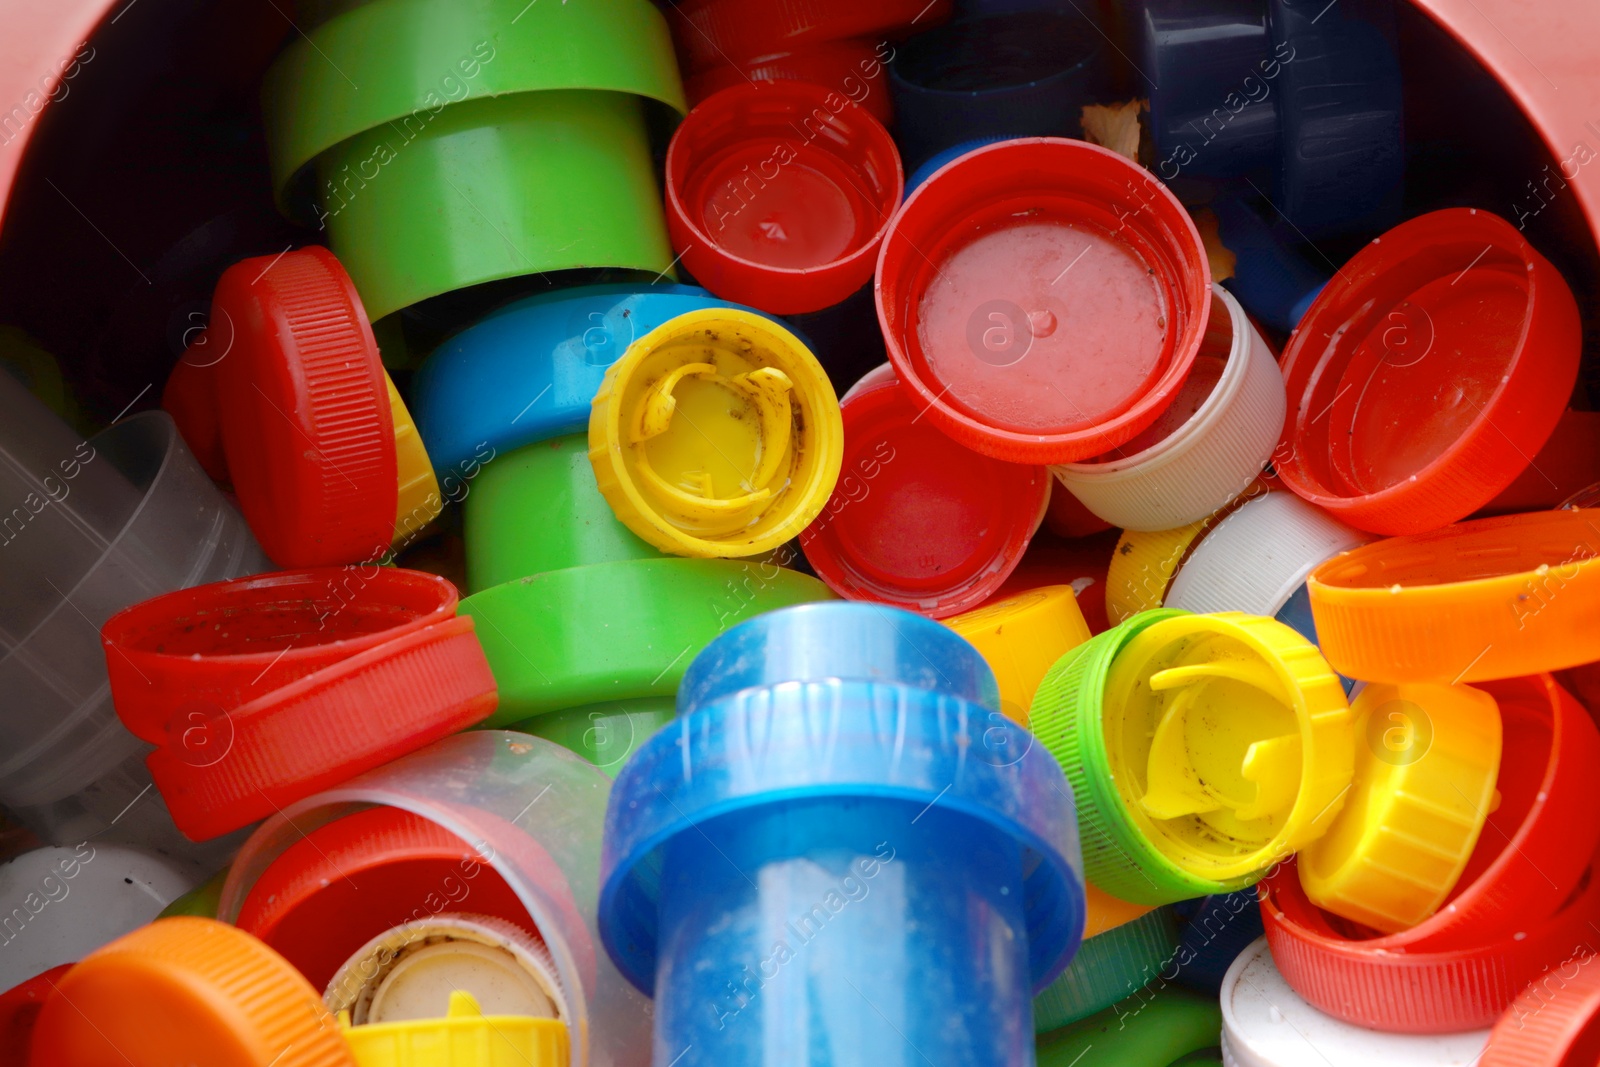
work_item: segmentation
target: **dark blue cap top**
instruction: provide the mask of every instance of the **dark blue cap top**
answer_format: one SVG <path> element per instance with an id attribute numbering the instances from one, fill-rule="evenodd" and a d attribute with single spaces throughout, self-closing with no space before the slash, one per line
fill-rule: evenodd
<path id="1" fill-rule="evenodd" d="M 760 615 L 719 635 L 692 660 L 678 688 L 677 709 L 681 717 L 737 691 L 783 683 L 837 680 L 871 682 L 941 692 L 992 709 L 999 707 L 994 673 L 974 647 L 948 627 L 899 608 L 860 602 L 836 601 L 795 606 Z"/>
<path id="2" fill-rule="evenodd" d="M 945 148 L 980 139 L 1041 136 L 1076 136 L 1081 129 L 1081 108 L 1086 104 L 1102 102 L 1108 80 L 1104 37 L 1092 23 L 1074 13 L 1045 9 L 993 14 L 957 20 L 899 44 L 889 72 L 895 111 L 895 135 L 907 168 L 913 168 Z"/>

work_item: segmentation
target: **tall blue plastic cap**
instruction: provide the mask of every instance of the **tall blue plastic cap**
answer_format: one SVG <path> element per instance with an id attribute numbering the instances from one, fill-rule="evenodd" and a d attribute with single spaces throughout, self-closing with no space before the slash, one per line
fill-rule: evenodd
<path id="1" fill-rule="evenodd" d="M 1083 882 L 1073 799 L 1059 765 L 1025 730 L 958 696 L 910 686 L 852 681 L 789 682 L 739 690 L 682 718 L 651 739 L 623 768 L 609 798 L 602 855 L 598 929 L 621 974 L 654 999 L 654 1061 L 684 1067 L 774 1067 L 799 1061 L 812 1066 L 919 1063 L 922 1049 L 946 1064 L 1032 1063 L 1031 993 L 1047 986 L 1070 962 L 1084 927 Z"/>
<path id="2" fill-rule="evenodd" d="M 724 301 L 697 287 L 672 284 L 649 286 L 615 283 L 565 289 L 539 295 L 505 306 L 448 341 L 424 362 L 414 378 L 410 410 L 440 478 L 527 444 L 584 430 L 589 422 L 590 406 L 608 367 L 636 340 L 677 315 L 712 307 L 734 307 L 772 318 L 759 311 Z"/>
<path id="3" fill-rule="evenodd" d="M 728 630 L 709 643 L 689 665 L 677 690 L 677 712 L 682 717 L 738 691 L 787 682 L 848 681 L 873 682 L 945 693 L 989 709 L 999 708 L 997 683 L 991 668 L 971 644 L 947 627 L 919 615 L 893 607 L 860 602 L 834 601 L 795 606 L 763 614 Z"/>

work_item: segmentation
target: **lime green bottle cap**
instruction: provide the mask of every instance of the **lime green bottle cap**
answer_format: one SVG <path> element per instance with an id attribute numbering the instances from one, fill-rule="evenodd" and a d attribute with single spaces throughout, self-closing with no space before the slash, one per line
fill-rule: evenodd
<path id="1" fill-rule="evenodd" d="M 1036 1057 L 1038 1067 L 1167 1067 L 1192 1054 L 1220 1047 L 1223 1015 L 1217 997 L 1206 997 L 1159 982 L 1154 988 L 1144 990 L 1070 1026 L 1038 1038 Z"/>
<path id="2" fill-rule="evenodd" d="M 660 558 L 662 553 L 635 535 L 619 521 L 598 488 L 588 454 L 588 435 L 582 432 L 524 445 L 484 466 L 462 503 L 469 592 L 476 592 L 518 579 L 550 571 L 627 559 Z"/>
<path id="3" fill-rule="evenodd" d="M 524 0 L 372 0 L 352 9 L 334 12 L 326 21 L 292 41 L 265 77 L 262 95 L 267 140 L 279 204 L 289 215 L 310 221 L 313 196 L 308 165 L 327 151 L 363 133 L 384 127 L 409 142 L 408 132 L 432 128 L 454 104 L 471 99 L 509 97 L 553 90 L 593 90 L 654 100 L 679 117 L 687 110 L 665 16 L 647 0 L 587 0 L 580 4 L 529 4 Z M 580 188 L 602 174 L 574 174 L 561 188 Z M 389 174 L 367 179 L 369 192 L 389 180 Z M 374 161 L 368 176 L 388 168 Z M 411 216 L 406 225 L 424 221 Z"/>
<path id="4" fill-rule="evenodd" d="M 316 160 L 321 221 L 374 321 L 430 297 L 498 279 L 583 267 L 629 268 L 666 276 L 674 262 L 652 165 L 643 100 L 622 93 L 551 91 L 465 101 L 442 110 L 424 125 L 387 125 L 357 133 L 323 152 Z"/>
<path id="5" fill-rule="evenodd" d="M 701 649 L 724 630 L 774 608 L 834 598 L 822 582 L 768 562 L 664 558 L 628 560 L 571 568 L 508 582 L 462 600 L 458 613 L 472 618 L 499 688 L 499 708 L 483 726 L 502 727 L 543 714 L 643 698 L 673 696 L 685 669 Z"/>
<path id="6" fill-rule="evenodd" d="M 1061 762 L 1078 800 L 1087 878 L 1116 897 L 1137 902 L 1159 904 L 1251 886 L 1272 865 L 1322 835 L 1338 813 L 1350 787 L 1354 756 L 1352 718 L 1339 681 L 1312 645 L 1290 628 L 1269 618 L 1232 613 L 1199 615 L 1168 609 L 1141 613 L 1065 655 L 1040 685 L 1031 714 L 1034 732 Z"/>

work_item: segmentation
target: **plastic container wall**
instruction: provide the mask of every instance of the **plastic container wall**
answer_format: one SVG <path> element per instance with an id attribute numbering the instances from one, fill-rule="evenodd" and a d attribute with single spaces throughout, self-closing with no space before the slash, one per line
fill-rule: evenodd
<path id="1" fill-rule="evenodd" d="M 595 917 L 601 836 L 611 779 L 583 758 L 551 742 L 508 731 L 482 731 L 456 735 L 331 790 L 291 805 L 262 825 L 241 850 L 223 890 L 218 915 L 233 922 L 251 885 L 285 849 L 319 826 L 372 805 L 389 805 L 424 817 L 473 845 L 516 893 L 550 951 L 570 1006 L 571 1067 L 642 1067 L 648 1060 L 650 1004 L 623 979 L 600 946 Z"/>
<path id="2" fill-rule="evenodd" d="M 0 574 L 0 686 L 7 708 L 0 716 L 0 802 L 49 843 L 73 844 L 115 823 L 150 782 L 138 760 L 147 749 L 116 721 L 98 629 L 111 615 L 131 604 L 178 588 L 271 569 L 241 517 L 198 466 L 165 412 L 143 413 L 83 442 L 8 375 L 0 374 L 0 452 L 6 461 L 0 484 L 6 505 Z M 123 836 L 151 847 L 186 848 L 154 800 L 140 804 Z"/>

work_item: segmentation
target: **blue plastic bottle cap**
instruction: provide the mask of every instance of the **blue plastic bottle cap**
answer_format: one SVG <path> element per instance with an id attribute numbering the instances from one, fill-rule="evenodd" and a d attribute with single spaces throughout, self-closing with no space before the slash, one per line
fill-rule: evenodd
<path id="1" fill-rule="evenodd" d="M 929 690 L 856 681 L 788 682 L 738 692 L 693 713 L 651 739 L 623 768 L 610 795 L 601 864 L 599 933 L 622 975 L 654 999 L 656 1062 L 729 1067 L 775 1063 L 772 1048 L 809 1049 L 809 1064 L 914 1063 L 916 1049 L 937 1050 L 941 1063 L 1030 1063 L 1033 1040 L 1029 994 L 1047 986 L 1072 959 L 1084 926 L 1084 898 L 1074 804 L 1059 765 L 1021 728 L 966 700 Z"/>
<path id="2" fill-rule="evenodd" d="M 945 165 L 973 150 L 998 141 L 1009 139 L 1016 135 L 1007 132 L 988 135 L 963 142 L 942 150 L 930 157 L 917 168 L 906 181 L 905 196 L 909 197 L 913 191 L 927 180 L 932 174 Z"/>
<path id="3" fill-rule="evenodd" d="M 1291 248 L 1297 237 L 1290 228 L 1270 223 L 1253 207 L 1232 196 L 1215 202 L 1212 206 L 1219 220 L 1221 240 L 1236 257 L 1233 277 L 1224 283 L 1251 315 L 1285 334 L 1293 329 L 1331 276 Z"/>
<path id="4" fill-rule="evenodd" d="M 823 602 L 772 611 L 735 626 L 713 640 L 692 660 L 677 690 L 678 715 L 686 715 L 739 691 L 786 682 L 860 681 L 943 692 L 991 710 L 1000 707 L 997 683 L 990 667 L 974 647 L 949 628 L 906 610 L 861 602 Z"/>
<path id="5" fill-rule="evenodd" d="M 982 15 L 949 23 L 900 44 L 890 68 L 890 88 L 894 104 L 896 137 L 908 170 L 949 146 L 981 139 L 1038 136 L 1079 136 L 1082 106 L 1097 102 L 1106 90 L 1105 37 L 1089 20 L 1067 10 L 1032 10 Z"/>
<path id="6" fill-rule="evenodd" d="M 450 340 L 424 362 L 413 381 L 411 410 L 447 499 L 458 499 L 459 486 L 473 478 L 482 464 L 525 444 L 587 430 L 592 401 L 607 369 L 635 341 L 669 320 L 687 312 L 709 308 L 737 307 L 697 287 L 673 284 L 651 286 L 617 283 L 558 290 L 519 301 L 499 310 Z"/>
<path id="7" fill-rule="evenodd" d="M 1145 0 L 1140 27 L 1140 68 L 1150 80 L 1150 128 L 1155 146 L 1155 172 L 1169 184 L 1199 178 L 1203 184 L 1259 173 L 1274 186 L 1273 201 L 1307 235 L 1381 228 L 1397 210 L 1404 162 L 1401 116 L 1401 87 L 1392 4 L 1387 0 L 1349 0 L 1333 5 L 1302 0 L 1260 0 L 1204 5 L 1188 0 Z"/>

